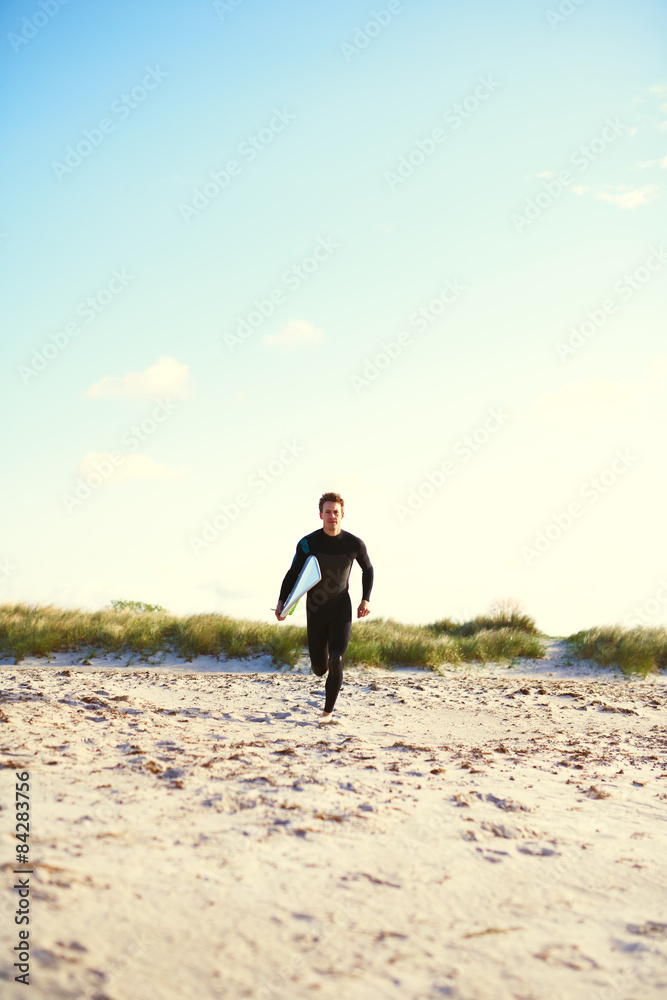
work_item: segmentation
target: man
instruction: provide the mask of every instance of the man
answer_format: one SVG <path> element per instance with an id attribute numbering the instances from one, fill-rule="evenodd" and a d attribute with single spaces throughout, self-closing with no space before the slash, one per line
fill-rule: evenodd
<path id="1" fill-rule="evenodd" d="M 329 670 L 325 686 L 325 705 L 319 723 L 331 722 L 334 705 L 342 684 L 343 674 L 343 657 L 350 638 L 352 619 L 352 608 L 348 588 L 348 581 L 353 562 L 357 561 L 362 569 L 362 600 L 357 609 L 357 617 L 362 618 L 370 614 L 369 603 L 374 574 L 364 541 L 341 528 L 345 502 L 339 494 L 328 491 L 319 499 L 319 513 L 324 526 L 299 540 L 291 567 L 283 579 L 275 614 L 279 621 L 284 621 L 281 611 L 308 556 L 315 555 L 319 563 L 322 575 L 322 580 L 308 592 L 306 606 L 308 647 L 313 672 L 321 677 Z"/>

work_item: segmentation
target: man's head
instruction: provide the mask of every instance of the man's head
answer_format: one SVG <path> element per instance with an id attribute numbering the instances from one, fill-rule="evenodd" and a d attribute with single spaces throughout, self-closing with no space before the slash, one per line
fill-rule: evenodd
<path id="1" fill-rule="evenodd" d="M 344 502 L 342 498 L 338 493 L 329 492 L 322 495 L 319 501 L 319 505 L 320 517 L 323 522 L 323 528 L 326 534 L 331 535 L 336 535 L 340 533 L 341 527 L 341 522 L 344 515 Z"/>

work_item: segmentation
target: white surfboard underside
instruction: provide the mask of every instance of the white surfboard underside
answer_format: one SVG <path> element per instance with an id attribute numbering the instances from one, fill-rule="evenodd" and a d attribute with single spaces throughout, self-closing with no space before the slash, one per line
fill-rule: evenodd
<path id="1" fill-rule="evenodd" d="M 281 612 L 281 617 L 286 616 L 301 597 L 322 579 L 321 570 L 317 559 L 314 555 L 310 555 L 307 559 L 292 590 L 285 603 Z"/>

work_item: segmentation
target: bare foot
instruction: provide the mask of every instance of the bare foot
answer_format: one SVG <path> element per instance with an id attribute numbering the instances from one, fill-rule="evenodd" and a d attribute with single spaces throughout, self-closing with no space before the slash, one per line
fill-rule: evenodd
<path id="1" fill-rule="evenodd" d="M 332 721 L 332 713 L 323 712 L 321 716 L 318 721 L 319 724 L 328 723 Z"/>

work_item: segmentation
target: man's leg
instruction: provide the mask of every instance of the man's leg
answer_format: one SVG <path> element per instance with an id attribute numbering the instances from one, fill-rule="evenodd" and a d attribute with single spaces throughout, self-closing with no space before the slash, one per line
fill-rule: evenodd
<path id="1" fill-rule="evenodd" d="M 351 625 L 351 610 L 348 615 L 345 609 L 342 614 L 330 621 L 320 622 L 315 615 L 309 615 L 307 623 L 308 648 L 313 672 L 320 677 L 328 672 L 325 688 L 325 704 L 322 721 L 329 721 L 343 681 L 343 657 L 350 639 Z"/>
<path id="2" fill-rule="evenodd" d="M 332 621 L 329 626 L 328 635 L 328 674 L 325 686 L 326 695 L 324 713 L 331 715 L 343 681 L 343 659 L 351 634 L 351 621 L 345 615 Z"/>
<path id="3" fill-rule="evenodd" d="M 329 623 L 319 621 L 315 615 L 307 615 L 307 634 L 309 655 L 311 660 L 311 667 L 314 673 L 319 677 L 323 676 L 329 668 L 330 658 L 328 649 Z M 331 722 L 331 712 L 325 708 L 319 722 Z M 327 678 L 325 689 L 329 699 L 329 678 Z"/>
<path id="4" fill-rule="evenodd" d="M 312 669 L 316 675 L 321 677 L 326 673 L 328 666 L 328 625 L 319 623 L 315 615 L 309 614 L 307 617 L 307 636 L 308 648 Z"/>

